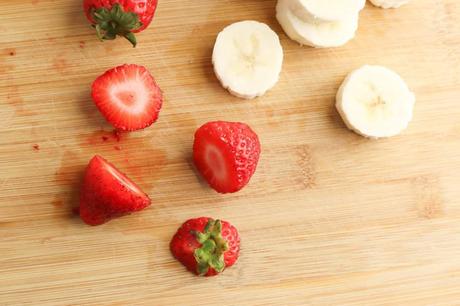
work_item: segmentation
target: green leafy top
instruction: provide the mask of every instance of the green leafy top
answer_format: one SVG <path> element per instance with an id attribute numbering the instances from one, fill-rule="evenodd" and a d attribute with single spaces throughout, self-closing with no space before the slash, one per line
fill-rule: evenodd
<path id="1" fill-rule="evenodd" d="M 228 243 L 222 236 L 222 224 L 220 220 L 216 220 L 210 219 L 205 227 L 203 232 L 193 232 L 197 239 L 202 245 L 201 247 L 195 250 L 194 255 L 197 262 L 197 267 L 199 275 L 204 275 L 208 272 L 209 268 L 212 268 L 218 272 L 222 272 L 225 268 L 224 254 L 228 249 Z"/>
<path id="2" fill-rule="evenodd" d="M 92 15 L 96 23 L 94 26 L 96 30 L 97 35 L 100 40 L 111 40 L 115 39 L 117 35 L 124 37 L 132 43 L 133 47 L 135 47 L 137 43 L 136 38 L 132 31 L 140 28 L 142 24 L 139 20 L 139 16 L 133 12 L 125 12 L 120 4 L 116 2 L 110 10 L 103 8 L 93 9 Z"/>

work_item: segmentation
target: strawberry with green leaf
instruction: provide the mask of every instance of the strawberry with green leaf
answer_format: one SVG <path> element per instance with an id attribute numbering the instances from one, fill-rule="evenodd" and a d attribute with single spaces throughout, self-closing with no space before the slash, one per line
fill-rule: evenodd
<path id="1" fill-rule="evenodd" d="M 87 18 L 96 30 L 97 36 L 102 40 L 112 40 L 119 36 L 124 37 L 130 41 L 135 48 L 137 42 L 134 34 L 142 31 L 148 27 L 152 20 L 156 11 L 158 0 L 83 0 L 83 7 Z"/>
<path id="2" fill-rule="evenodd" d="M 185 222 L 178 230 L 171 241 L 170 246 L 171 251 L 174 257 L 182 263 L 187 269 L 196 274 L 202 276 L 215 276 L 231 266 L 236 262 L 239 256 L 240 246 L 240 238 L 237 230 L 234 226 L 227 222 L 206 217 L 191 219 Z"/>

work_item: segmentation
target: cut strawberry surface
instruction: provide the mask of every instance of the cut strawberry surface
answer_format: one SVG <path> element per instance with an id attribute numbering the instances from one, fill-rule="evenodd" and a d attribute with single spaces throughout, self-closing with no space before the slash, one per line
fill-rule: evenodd
<path id="1" fill-rule="evenodd" d="M 133 131 L 145 128 L 154 123 L 158 118 L 162 106 L 163 100 L 162 92 L 151 75 L 145 67 L 132 64 L 126 64 L 109 70 L 95 80 L 92 86 L 92 97 L 96 105 L 104 117 L 116 128 L 123 131 Z"/>
<path id="2" fill-rule="evenodd" d="M 100 225 L 114 218 L 129 214 L 143 209 L 150 205 L 151 201 L 147 195 L 133 182 L 111 164 L 101 157 L 96 154 L 91 160 L 86 170 L 84 180 L 80 192 L 80 216 L 84 222 L 90 225 Z"/>
<path id="3" fill-rule="evenodd" d="M 260 153 L 260 144 L 257 135 L 244 123 L 218 121 L 216 122 L 209 122 L 198 129 L 195 135 L 195 140 L 193 150 L 194 162 L 198 170 L 212 188 L 221 193 L 230 193 L 238 191 L 244 187 L 249 181 L 256 169 Z"/>
<path id="4" fill-rule="evenodd" d="M 231 156 L 228 156 L 231 151 L 221 147 L 216 142 L 211 139 L 202 138 L 197 140 L 194 147 L 194 158 L 195 164 L 202 175 L 211 187 L 216 190 L 223 193 L 232 192 L 236 191 L 236 188 L 231 187 L 238 185 L 237 175 L 235 161 Z"/>

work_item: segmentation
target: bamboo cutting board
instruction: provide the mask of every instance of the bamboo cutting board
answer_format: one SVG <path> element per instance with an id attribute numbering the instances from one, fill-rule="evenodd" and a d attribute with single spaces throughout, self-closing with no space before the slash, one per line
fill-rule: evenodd
<path id="1" fill-rule="evenodd" d="M 274 18 L 275 0 L 221 0 L 217 1 L 161 0 L 153 26 L 138 36 L 139 46 L 134 50 L 123 40 L 99 43 L 83 16 L 80 1 L 31 0 L 21 1 L 0 0 L 0 305 L 416 305 L 452 305 L 460 303 L 460 107 L 460 2 L 456 0 L 419 0 L 396 10 L 381 10 L 368 5 L 362 13 L 357 37 L 343 48 L 321 50 L 298 46 L 287 38 Z M 379 64 L 393 69 L 403 76 L 418 97 L 414 121 L 401 136 L 375 142 L 348 132 L 334 108 L 334 94 L 347 73 L 364 64 Z M 267 23 L 280 35 L 286 56 L 280 83 L 265 96 L 251 102 L 234 98 L 221 88 L 213 73 L 210 58 L 216 34 L 229 23 L 250 18 Z M 190 161 L 194 129 L 209 120 L 245 121 L 259 134 L 264 149 L 258 169 L 247 189 L 232 195 L 218 195 L 199 179 Z M 124 135 L 119 142 L 111 136 L 111 130 L 90 100 L 90 83 L 102 72 L 121 63 L 143 64 L 153 73 L 167 97 L 158 123 L 143 131 Z M 71 211 L 78 202 L 78 187 L 85 165 L 96 152 L 111 161 L 149 193 L 154 203 L 149 209 L 96 227 L 85 226 Z M 242 253 L 237 265 L 216 278 L 198 278 L 186 271 L 169 253 L 169 240 L 183 221 L 200 215 L 230 220 L 239 230 L 242 237 Z"/>

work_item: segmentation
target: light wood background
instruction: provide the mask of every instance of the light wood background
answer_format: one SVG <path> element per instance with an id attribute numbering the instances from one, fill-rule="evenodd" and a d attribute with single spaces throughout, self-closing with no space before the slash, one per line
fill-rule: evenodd
<path id="1" fill-rule="evenodd" d="M 320 50 L 299 46 L 287 38 L 274 18 L 275 0 L 162 0 L 151 28 L 139 35 L 139 48 L 133 49 L 123 40 L 100 43 L 82 15 L 81 1 L 30 0 L 22 1 L 0 0 L 0 305 L 416 305 L 460 305 L 460 2 L 456 0 L 418 0 L 397 10 L 381 10 L 368 5 L 362 13 L 358 36 L 343 48 Z M 364 64 L 381 64 L 400 72 L 418 97 L 414 121 L 400 137 L 372 142 L 348 131 L 334 109 L 334 96 L 346 73 Z M 217 82 L 211 67 L 211 52 L 216 34 L 229 23 L 249 18 L 268 23 L 280 35 L 286 56 L 280 83 L 264 97 L 253 101 L 243 101 L 229 95 Z M 260 164 L 250 184 L 240 194 L 218 195 L 196 176 L 190 158 L 194 130 L 206 121 L 219 119 L 248 122 L 259 135 L 264 148 Z M 90 83 L 102 72 L 121 63 L 143 64 L 153 73 L 167 97 L 159 121 L 149 129 L 124 136 L 119 143 L 110 137 L 111 129 L 97 111 L 90 98 Z M 78 187 L 83 169 L 96 152 L 114 163 L 150 194 L 154 204 L 145 211 L 96 227 L 85 226 L 71 211 L 78 202 Z M 237 264 L 219 277 L 204 279 L 189 274 L 169 253 L 168 242 L 183 220 L 201 215 L 230 220 L 242 235 L 242 254 Z"/>

